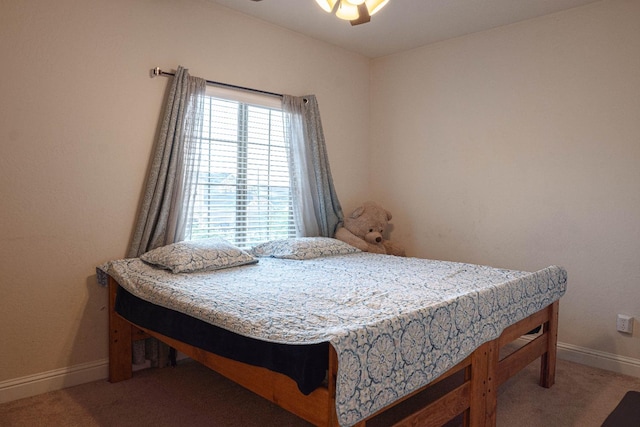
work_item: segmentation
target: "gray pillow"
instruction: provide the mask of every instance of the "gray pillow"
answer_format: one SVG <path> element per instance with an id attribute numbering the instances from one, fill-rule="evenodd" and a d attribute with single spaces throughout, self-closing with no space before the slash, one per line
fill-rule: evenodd
<path id="1" fill-rule="evenodd" d="M 325 237 L 302 237 L 298 238 L 294 238 L 270 241 L 256 246 L 251 251 L 253 255 L 260 257 L 268 257 L 301 260 L 310 259 L 319 257 L 339 255 L 360 252 L 359 249 L 339 240 Z"/>
<path id="2" fill-rule="evenodd" d="M 174 273 L 204 271 L 216 270 L 259 262 L 256 258 L 245 251 L 220 238 L 209 238 L 196 240 L 180 242 L 157 248 L 147 252 L 140 256 L 143 261 L 170 270 Z"/>

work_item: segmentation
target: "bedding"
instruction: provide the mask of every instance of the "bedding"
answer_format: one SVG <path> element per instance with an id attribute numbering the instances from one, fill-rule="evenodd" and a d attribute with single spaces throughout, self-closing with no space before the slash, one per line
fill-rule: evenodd
<path id="1" fill-rule="evenodd" d="M 260 263 L 210 272 L 175 273 L 148 265 L 138 259 L 117 260 L 100 267 L 130 293 L 151 303 L 177 311 L 238 334 L 263 341 L 292 345 L 304 345 L 328 342 L 335 348 L 339 361 L 336 387 L 336 405 L 338 420 L 341 425 L 352 425 L 425 385 L 465 358 L 480 345 L 498 337 L 504 328 L 546 307 L 566 292 L 566 270 L 554 265 L 533 273 L 459 263 L 359 253 L 303 260 L 260 258 Z"/>

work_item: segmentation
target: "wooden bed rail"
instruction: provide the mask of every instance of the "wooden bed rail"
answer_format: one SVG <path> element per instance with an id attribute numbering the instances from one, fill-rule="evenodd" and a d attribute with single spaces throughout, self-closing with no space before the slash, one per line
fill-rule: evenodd
<path id="1" fill-rule="evenodd" d="M 534 314 L 507 328 L 498 339 L 499 349 L 504 347 L 536 327 L 542 325 L 542 334 L 507 356 L 498 362 L 498 386 L 503 383 L 537 358 L 541 357 L 540 379 L 539 383 L 542 387 L 549 388 L 555 383 L 555 371 L 557 352 L 557 335 L 559 302 L 557 301 Z"/>
<path id="2" fill-rule="evenodd" d="M 439 426 L 464 413 L 464 425 L 471 426 L 496 426 L 497 388 L 512 376 L 537 358 L 541 358 L 540 385 L 547 388 L 552 386 L 555 380 L 556 349 L 558 318 L 558 300 L 547 307 L 507 328 L 499 337 L 480 346 L 468 357 L 428 385 L 395 403 L 391 407 L 422 392 L 443 380 L 457 373 L 464 373 L 464 382 L 410 415 L 395 423 L 393 427 L 426 426 Z M 115 313 L 115 305 L 118 283 L 110 276 L 109 281 L 109 382 L 118 382 L 132 377 L 132 341 L 147 336 L 152 336 L 235 382 L 315 425 L 333 427 L 338 426 L 335 403 L 336 381 L 338 362 L 335 350 L 330 345 L 328 378 L 326 387 L 321 387 L 304 396 L 298 389 L 295 381 L 284 375 L 262 368 L 225 358 L 147 329 L 136 326 Z M 540 335 L 504 358 L 500 360 L 500 349 L 540 325 L 544 326 Z M 356 424 L 356 427 L 366 427 L 366 420 Z"/>

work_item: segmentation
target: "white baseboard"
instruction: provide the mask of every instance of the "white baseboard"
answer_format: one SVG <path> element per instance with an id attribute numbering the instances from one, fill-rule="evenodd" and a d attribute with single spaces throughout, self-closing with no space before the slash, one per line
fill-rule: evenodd
<path id="1" fill-rule="evenodd" d="M 108 378 L 108 359 L 96 361 L 59 369 L 6 381 L 0 382 L 0 404 L 11 401 L 73 386 Z M 559 342 L 558 347 L 558 358 L 569 361 L 622 374 L 640 378 L 640 359 L 636 359 L 617 355 Z M 525 336 L 518 340 L 529 341 L 536 336 Z M 187 359 L 181 352 L 178 356 L 178 360 Z M 144 365 L 138 368 L 144 368 Z"/>
<path id="2" fill-rule="evenodd" d="M 558 343 L 558 358 L 581 364 L 614 372 L 621 374 L 640 378 L 640 359 L 637 359 L 599 351 L 564 343 Z"/>
<path id="3" fill-rule="evenodd" d="M 558 342 L 557 349 L 557 358 L 592 367 L 606 370 L 621 374 L 640 378 L 640 359 L 631 358 L 610 353 L 595 350 L 566 343 Z M 534 336 L 523 336 L 518 340 L 528 341 L 536 337 Z"/>
<path id="4" fill-rule="evenodd" d="M 98 360 L 99 361 L 90 362 L 23 377 L 0 382 L 0 404 L 11 401 L 69 387 L 108 378 L 108 359 Z"/>
<path id="5" fill-rule="evenodd" d="M 0 404 L 44 393 L 78 385 L 94 381 L 103 380 L 108 378 L 108 359 L 100 360 L 58 369 L 42 373 L 0 382 Z M 151 367 L 150 366 L 149 360 L 144 363 L 137 365 L 133 365 L 133 372 Z M 189 358 L 178 351 L 176 361 L 182 361 Z"/>

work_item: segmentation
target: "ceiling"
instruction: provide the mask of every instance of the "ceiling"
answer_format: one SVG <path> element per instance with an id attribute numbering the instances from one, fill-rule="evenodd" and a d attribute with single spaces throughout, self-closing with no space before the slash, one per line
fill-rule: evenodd
<path id="1" fill-rule="evenodd" d="M 594 2 L 595 0 L 390 0 L 386 6 L 371 18 L 371 22 L 353 27 L 349 22 L 341 20 L 321 9 L 314 0 L 212 0 L 213 2 L 257 18 L 372 58 L 384 56 L 436 42 L 560 11 Z"/>

